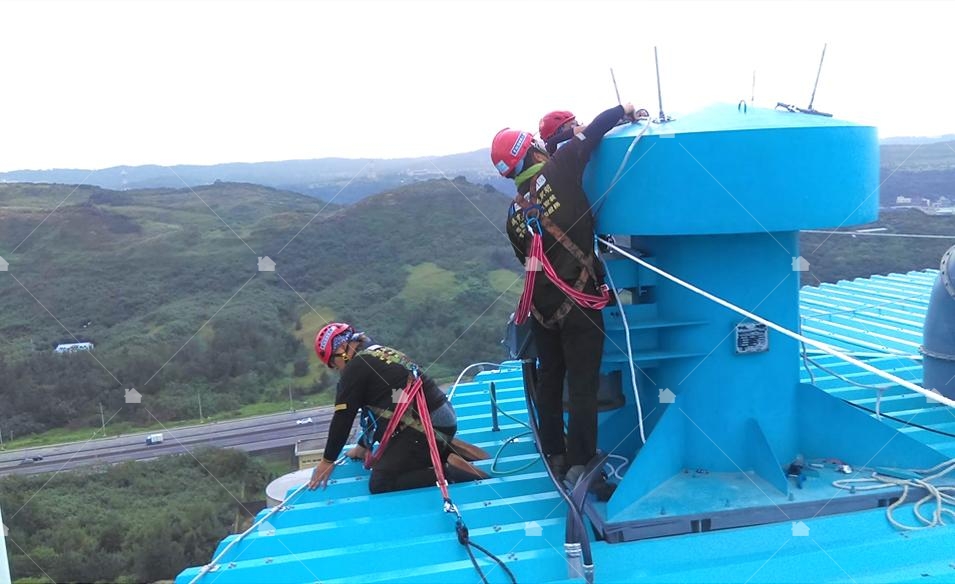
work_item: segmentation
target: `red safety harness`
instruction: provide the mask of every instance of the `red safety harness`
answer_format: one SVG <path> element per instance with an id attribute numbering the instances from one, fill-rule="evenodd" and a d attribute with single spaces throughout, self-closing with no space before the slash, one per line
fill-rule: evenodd
<path id="1" fill-rule="evenodd" d="M 536 189 L 532 187 L 529 201 L 519 194 L 515 196 L 514 203 L 523 210 L 530 236 L 530 249 L 526 253 L 525 268 L 526 272 L 525 283 L 514 321 L 519 325 L 523 324 L 530 313 L 534 313 L 535 317 L 544 327 L 553 328 L 572 308 L 574 303 L 581 307 L 596 310 L 603 309 L 610 301 L 609 287 L 601 283 L 595 272 L 593 256 L 585 254 L 553 221 L 542 212 L 537 200 Z M 574 285 L 567 284 L 557 273 L 543 249 L 541 226 L 580 263 L 582 268 Z M 546 319 L 533 307 L 532 298 L 537 272 L 542 269 L 550 281 L 568 297 L 551 318 Z M 600 295 L 593 295 L 582 291 L 591 278 L 598 287 Z M 537 175 L 531 179 L 531 184 L 536 186 Z"/>
<path id="2" fill-rule="evenodd" d="M 398 402 L 394 412 L 385 430 L 379 445 L 373 452 L 371 448 L 367 450 L 364 463 L 365 469 L 371 469 L 381 458 L 388 444 L 395 433 L 402 418 L 413 403 L 417 404 L 420 417 L 428 445 L 431 459 L 437 479 L 437 483 L 446 502 L 450 501 L 443 465 L 437 444 L 437 440 L 430 416 L 421 378 L 418 374 L 417 369 L 413 368 L 406 385 L 402 390 L 402 397 Z"/>
<path id="3" fill-rule="evenodd" d="M 443 511 L 456 516 L 455 528 L 458 541 L 466 549 L 473 566 L 478 573 L 483 584 L 489 584 L 486 576 L 477 561 L 471 548 L 478 549 L 499 566 L 507 575 L 512 583 L 516 584 L 516 579 L 506 564 L 485 548 L 470 539 L 469 531 L 459 510 L 451 500 L 435 433 L 428 408 L 422 380 L 415 365 L 411 365 L 407 384 L 402 390 L 402 395 L 388 424 L 378 447 L 373 454 L 370 446 L 366 454 L 364 465 L 368 470 L 380 460 L 388 444 L 398 428 L 400 421 L 412 403 L 416 403 L 425 435 L 427 440 L 431 459 L 437 479 L 437 485 L 440 489 L 444 500 Z"/>

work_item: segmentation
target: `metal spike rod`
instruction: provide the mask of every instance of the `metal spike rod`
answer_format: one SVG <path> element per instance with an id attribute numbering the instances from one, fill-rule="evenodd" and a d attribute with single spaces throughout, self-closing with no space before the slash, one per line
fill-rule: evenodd
<path id="1" fill-rule="evenodd" d="M 663 108 L 662 99 L 662 93 L 660 77 L 658 55 L 657 48 L 655 45 L 654 51 L 656 70 L 657 82 L 658 90 L 659 112 L 659 122 L 662 123 L 666 121 L 666 119 Z"/>
<path id="2" fill-rule="evenodd" d="M 619 92 L 616 80 L 614 74 L 613 69 L 611 66 L 610 71 L 611 75 L 617 100 L 618 101 L 618 105 L 622 105 L 622 103 Z"/>
<path id="3" fill-rule="evenodd" d="M 810 102 L 809 103 L 808 110 L 812 111 L 813 107 L 814 99 L 819 80 L 827 46 L 826 42 L 823 49 L 822 54 L 817 72 L 817 76 L 814 85 Z"/>

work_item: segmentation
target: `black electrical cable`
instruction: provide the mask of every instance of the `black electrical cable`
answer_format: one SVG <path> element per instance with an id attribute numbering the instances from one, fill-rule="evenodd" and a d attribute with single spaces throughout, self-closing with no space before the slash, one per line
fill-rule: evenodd
<path id="1" fill-rule="evenodd" d="M 469 544 L 466 544 L 465 547 L 473 566 L 478 573 L 483 584 L 489 584 L 489 583 L 485 575 L 481 569 L 473 553 Z"/>
<path id="2" fill-rule="evenodd" d="M 498 558 L 487 550 L 482 546 L 474 542 L 470 542 L 470 546 L 474 547 L 480 551 L 481 551 L 500 566 L 505 572 L 508 576 L 511 581 L 516 584 L 516 578 L 503 561 Z"/>
<path id="3" fill-rule="evenodd" d="M 870 409 L 845 399 L 839 398 L 845 402 L 852 406 L 862 410 L 897 422 L 907 426 L 914 427 L 947 437 L 955 438 L 955 434 L 939 430 L 906 420 L 887 414 Z M 854 382 L 818 363 L 806 355 L 805 351 L 803 351 L 803 356 L 806 360 L 829 374 L 848 382 L 853 385 L 865 388 L 881 390 L 885 388 Z M 807 371 L 809 369 L 807 364 Z"/>
<path id="4" fill-rule="evenodd" d="M 580 543 L 584 565 L 591 566 L 593 562 L 589 538 L 587 536 L 583 520 L 580 511 L 552 471 L 546 460 L 544 466 L 548 475 L 561 497 L 568 504 L 570 519 L 573 525 L 568 524 L 568 535 L 574 534 L 577 541 L 567 543 Z M 534 379 L 534 372 L 536 368 L 533 359 L 522 359 L 522 370 L 525 387 L 525 397 L 529 420 L 536 444 L 540 445 L 541 443 L 536 415 L 537 410 L 534 395 L 536 391 L 536 383 Z"/>
<path id="5" fill-rule="evenodd" d="M 955 434 L 950 433 L 940 430 L 935 429 L 916 423 L 904 420 L 888 414 L 878 412 L 847 400 L 843 399 L 846 403 L 864 411 L 881 416 L 905 425 L 925 430 L 934 433 L 948 437 L 955 438 Z"/>
<path id="6" fill-rule="evenodd" d="M 459 543 L 465 546 L 472 564 L 479 575 L 483 584 L 489 584 L 486 576 L 480 567 L 471 549 L 472 546 L 483 553 L 503 569 L 513 584 L 517 584 L 515 577 L 505 563 L 484 547 L 470 540 L 469 531 L 460 514 L 456 512 L 458 517 L 456 524 L 456 532 Z"/>

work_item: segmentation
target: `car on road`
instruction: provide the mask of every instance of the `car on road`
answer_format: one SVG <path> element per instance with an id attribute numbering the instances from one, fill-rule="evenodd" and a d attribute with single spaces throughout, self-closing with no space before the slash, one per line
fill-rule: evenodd
<path id="1" fill-rule="evenodd" d="M 312 424 L 313 422 L 312 417 L 307 417 L 309 418 L 300 419 L 296 420 L 296 425 Z"/>
<path id="2" fill-rule="evenodd" d="M 28 456 L 23 459 L 20 464 L 30 464 L 44 460 L 42 456 Z"/>
<path id="3" fill-rule="evenodd" d="M 152 434 L 148 436 L 145 441 L 147 446 L 163 443 L 163 433 L 158 433 L 156 434 Z"/>

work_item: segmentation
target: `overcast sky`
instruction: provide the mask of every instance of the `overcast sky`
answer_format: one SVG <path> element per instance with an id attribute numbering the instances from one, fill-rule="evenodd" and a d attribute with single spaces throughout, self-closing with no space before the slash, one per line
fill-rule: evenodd
<path id="1" fill-rule="evenodd" d="M 609 71 L 613 66 L 623 100 L 658 111 L 652 47 L 659 47 L 664 105 L 669 114 L 685 113 L 712 103 L 750 99 L 756 69 L 755 105 L 773 107 L 778 100 L 807 107 L 824 42 L 828 46 L 814 106 L 839 118 L 878 126 L 880 136 L 933 135 L 955 132 L 955 85 L 952 81 L 954 3 L 945 2 L 679 2 L 441 1 L 192 2 L 188 1 L 38 2 L 0 2 L 0 170 L 61 167 L 100 168 L 123 164 L 194 164 L 315 158 L 332 156 L 385 158 L 447 154 L 487 147 L 495 132 L 505 126 L 535 129 L 541 114 L 553 109 L 572 109 L 584 122 L 616 102 Z"/>

